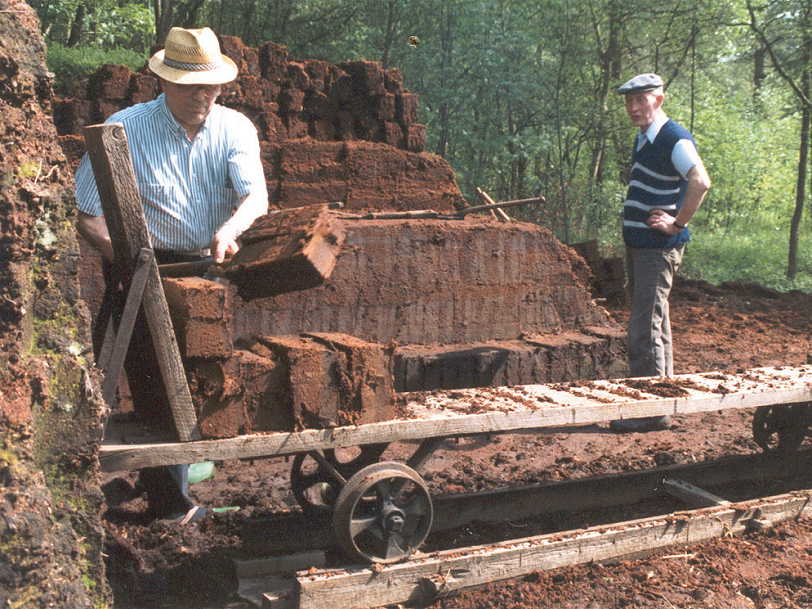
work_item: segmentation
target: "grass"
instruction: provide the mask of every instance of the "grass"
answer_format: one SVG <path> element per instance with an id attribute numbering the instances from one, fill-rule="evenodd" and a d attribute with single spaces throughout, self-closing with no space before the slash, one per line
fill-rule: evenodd
<path id="1" fill-rule="evenodd" d="M 705 280 L 716 285 L 724 281 L 753 282 L 781 291 L 798 290 L 808 292 L 812 291 L 812 237 L 809 230 L 803 232 L 800 238 L 798 257 L 798 271 L 795 279 L 791 281 L 786 277 L 788 249 L 788 237 L 786 232 L 761 230 L 756 232 L 740 233 L 734 237 L 699 233 L 688 245 L 681 272 L 687 277 Z"/>
<path id="2" fill-rule="evenodd" d="M 796 278 L 791 281 L 786 278 L 788 247 L 788 231 L 772 229 L 752 222 L 742 224 L 726 234 L 716 234 L 701 226 L 692 227 L 693 236 L 687 247 L 680 271 L 681 276 L 693 279 L 700 279 L 716 285 L 725 282 L 752 282 L 781 291 L 799 290 L 812 293 L 812 229 L 808 224 L 803 228 L 800 236 Z M 604 256 L 623 256 L 623 247 L 617 227 L 607 226 L 600 234 L 601 248 Z"/>
<path id="3" fill-rule="evenodd" d="M 104 64 L 117 64 L 124 65 L 135 71 L 143 66 L 145 62 L 145 57 L 142 53 L 123 48 L 109 49 L 104 49 L 93 47 L 66 47 L 57 43 L 52 43 L 48 45 L 47 60 L 48 69 L 54 74 L 54 91 L 60 94 L 69 93 L 69 88 Z"/>

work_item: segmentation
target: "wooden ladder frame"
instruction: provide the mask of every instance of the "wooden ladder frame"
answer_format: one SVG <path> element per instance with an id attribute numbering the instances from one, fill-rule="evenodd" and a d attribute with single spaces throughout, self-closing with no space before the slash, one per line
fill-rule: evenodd
<path id="1" fill-rule="evenodd" d="M 200 436 L 195 412 L 166 299 L 146 224 L 125 130 L 119 122 L 84 127 L 84 136 L 100 197 L 104 216 L 113 246 L 116 270 L 128 295 L 115 337 L 109 330 L 98 363 L 105 373 L 103 392 L 108 404 L 112 404 L 138 310 L 139 305 L 143 307 L 178 437 L 180 441 L 198 440 Z"/>

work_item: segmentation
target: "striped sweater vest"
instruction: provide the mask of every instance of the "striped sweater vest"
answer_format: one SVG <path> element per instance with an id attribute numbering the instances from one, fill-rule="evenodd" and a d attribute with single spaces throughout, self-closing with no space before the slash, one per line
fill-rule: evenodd
<path id="1" fill-rule="evenodd" d="M 661 209 L 674 216 L 678 214 L 684 199 L 687 182 L 672 163 L 671 156 L 674 147 L 679 140 L 686 139 L 694 142 L 690 132 L 670 119 L 662 126 L 653 143 L 647 140 L 641 149 L 637 151 L 636 142 L 632 160 L 632 167 L 623 214 L 623 235 L 626 245 L 636 248 L 655 248 L 666 249 L 680 246 L 690 240 L 690 233 L 687 228 L 674 235 L 668 235 L 650 228 L 645 223 L 652 209 Z"/>

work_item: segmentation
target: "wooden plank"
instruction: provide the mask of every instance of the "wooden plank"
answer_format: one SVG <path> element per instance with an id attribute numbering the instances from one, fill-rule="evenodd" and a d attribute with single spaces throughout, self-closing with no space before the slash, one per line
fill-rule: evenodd
<path id="1" fill-rule="evenodd" d="M 291 592 L 295 586 L 295 581 L 292 576 L 266 575 L 261 578 L 240 578 L 238 582 L 237 596 L 259 607 L 276 609 L 289 606 L 292 597 Z M 276 590 L 280 591 L 277 595 L 270 590 Z"/>
<path id="2" fill-rule="evenodd" d="M 433 532 L 464 526 L 474 521 L 489 522 L 500 522 L 505 520 L 505 506 L 510 506 L 510 519 L 515 520 L 558 512 L 596 510 L 633 504 L 664 490 L 662 482 L 667 478 L 677 478 L 711 487 L 728 483 L 767 479 L 788 479 L 795 473 L 805 472 L 812 464 L 812 451 L 804 451 L 787 457 L 760 453 L 756 454 L 731 456 L 709 462 L 675 465 L 649 470 L 558 481 L 541 484 L 510 487 L 477 492 L 433 497 L 434 509 Z M 695 505 L 691 507 L 707 507 L 713 504 L 706 503 L 701 506 Z"/>
<path id="3" fill-rule="evenodd" d="M 284 556 L 275 556 L 266 558 L 247 560 L 233 560 L 237 577 L 248 579 L 255 578 L 262 575 L 289 573 L 314 567 L 324 567 L 326 563 L 325 551 L 315 550 L 313 551 L 300 552 Z"/>
<path id="4" fill-rule="evenodd" d="M 137 255 L 142 248 L 152 248 L 144 216 L 125 131 L 120 123 L 86 126 L 84 132 L 88 153 L 91 161 L 115 255 L 116 262 L 125 277 L 131 277 Z M 142 303 L 160 369 L 178 436 L 181 441 L 191 441 L 199 438 L 195 413 L 182 362 L 156 262 L 151 260 Z"/>
<path id="5" fill-rule="evenodd" d="M 156 465 L 265 456 L 281 456 L 314 450 L 435 437 L 452 437 L 488 432 L 492 433 L 597 423 L 618 419 L 650 416 L 681 415 L 728 409 L 751 408 L 768 405 L 812 402 L 812 365 L 794 368 L 767 368 L 747 370 L 737 375 L 678 375 L 670 381 L 682 384 L 685 395 L 681 397 L 662 397 L 631 388 L 624 381 L 640 387 L 641 379 L 635 379 L 511 387 L 470 389 L 420 394 L 406 404 L 407 418 L 355 426 L 248 435 L 232 438 L 184 443 L 110 443 L 102 445 L 99 453 L 104 471 L 129 470 Z M 108 438 L 117 437 L 114 431 Z"/>
<path id="6" fill-rule="evenodd" d="M 377 606 L 408 602 L 429 603 L 435 598 L 463 588 L 521 576 L 536 571 L 618 558 L 648 552 L 676 544 L 694 543 L 747 530 L 752 519 L 773 523 L 812 515 L 812 491 L 803 491 L 729 506 L 703 509 L 568 532 L 531 537 L 498 544 L 437 552 L 427 557 L 413 559 L 405 563 L 367 568 L 356 568 L 298 575 L 299 602 L 290 606 L 302 609 L 341 609 L 362 606 Z"/>

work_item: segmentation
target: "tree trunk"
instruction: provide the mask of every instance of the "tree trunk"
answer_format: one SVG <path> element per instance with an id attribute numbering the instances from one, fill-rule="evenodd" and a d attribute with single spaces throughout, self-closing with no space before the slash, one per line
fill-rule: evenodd
<path id="1" fill-rule="evenodd" d="M 766 77 L 766 59 L 767 51 L 762 44 L 754 51 L 753 62 L 753 80 L 754 94 L 757 94 L 761 88 Z"/>
<path id="2" fill-rule="evenodd" d="M 453 8 L 447 4 L 443 9 L 444 15 L 441 43 L 442 54 L 441 55 L 441 73 L 445 82 L 449 79 L 452 62 L 453 46 L 453 26 L 454 22 L 453 15 Z M 450 137 L 450 104 L 445 98 L 440 105 L 439 110 L 439 134 L 436 152 L 438 155 L 443 156 L 447 154 Z"/>
<path id="3" fill-rule="evenodd" d="M 84 23 L 86 12 L 86 6 L 84 2 L 80 2 L 76 7 L 73 21 L 71 25 L 70 32 L 66 45 L 68 47 L 73 47 L 78 46 L 82 38 L 84 27 Z"/>
<path id="4" fill-rule="evenodd" d="M 387 11 L 386 28 L 384 42 L 384 47 L 381 60 L 382 66 L 385 70 L 389 68 L 391 50 L 393 46 L 399 18 L 397 9 L 399 0 L 388 0 L 387 5 Z"/>
<path id="5" fill-rule="evenodd" d="M 608 5 L 607 24 L 608 31 L 605 49 L 601 49 L 599 15 L 593 14 L 593 27 L 596 33 L 596 42 L 599 48 L 599 58 L 601 69 L 599 85 L 595 101 L 596 112 L 595 117 L 595 135 L 591 155 L 589 179 L 590 191 L 593 186 L 602 182 L 605 159 L 606 144 L 609 131 L 607 100 L 611 82 L 619 77 L 621 65 L 620 38 L 622 25 L 619 4 L 617 0 L 610 0 Z"/>
<path id="6" fill-rule="evenodd" d="M 808 104 L 804 104 L 802 110 L 802 117 L 800 133 L 800 143 L 796 189 L 795 207 L 790 226 L 787 272 L 787 278 L 791 280 L 795 278 L 797 273 L 797 259 L 800 227 L 806 195 L 805 190 L 808 167 L 808 160 L 810 125 L 810 108 Z M 808 99 L 810 91 L 810 78 L 808 67 L 802 76 L 801 85 Z"/>
<path id="7" fill-rule="evenodd" d="M 173 0 L 153 0 L 153 6 L 155 18 L 156 44 L 162 46 L 168 33 L 172 26 L 173 18 Z"/>

